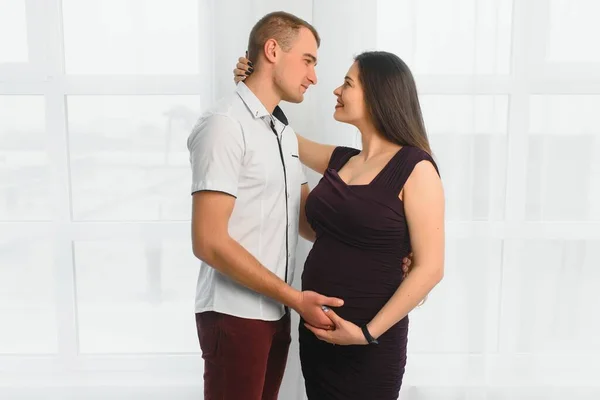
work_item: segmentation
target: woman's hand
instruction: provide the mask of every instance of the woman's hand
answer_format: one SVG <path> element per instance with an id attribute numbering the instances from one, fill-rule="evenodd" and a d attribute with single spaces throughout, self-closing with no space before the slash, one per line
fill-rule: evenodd
<path id="1" fill-rule="evenodd" d="M 248 76 L 254 71 L 253 64 L 245 57 L 240 57 L 237 64 L 235 69 L 233 71 L 234 77 L 234 81 L 236 84 L 241 81 L 245 80 L 247 76 Z"/>
<path id="2" fill-rule="evenodd" d="M 333 330 L 327 330 L 316 328 L 306 323 L 305 326 L 321 340 L 332 344 L 341 345 L 366 345 L 368 343 L 360 327 L 351 322 L 345 320 L 340 317 L 332 310 L 325 307 L 323 309 L 335 326 Z"/>

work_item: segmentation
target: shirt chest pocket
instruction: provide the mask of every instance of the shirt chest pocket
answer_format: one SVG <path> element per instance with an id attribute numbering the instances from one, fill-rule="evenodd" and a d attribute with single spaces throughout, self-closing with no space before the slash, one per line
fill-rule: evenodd
<path id="1" fill-rule="evenodd" d="M 301 186 L 304 182 L 304 177 L 303 168 L 299 158 L 297 152 L 289 152 L 288 150 L 286 158 L 286 166 L 288 178 L 288 186 L 290 203 L 294 206 L 298 205 L 300 201 Z"/>
<path id="2" fill-rule="evenodd" d="M 291 152 L 289 150 L 286 159 L 286 165 L 289 172 L 289 184 L 300 185 L 304 183 L 303 178 L 304 174 L 303 172 L 303 168 L 301 163 L 297 152 Z"/>

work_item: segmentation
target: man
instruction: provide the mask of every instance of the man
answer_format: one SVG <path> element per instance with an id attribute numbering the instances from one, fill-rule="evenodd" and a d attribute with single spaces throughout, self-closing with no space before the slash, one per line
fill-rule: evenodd
<path id="1" fill-rule="evenodd" d="M 249 40 L 249 58 L 255 61 L 252 77 L 239 84 L 235 93 L 218 104 L 200 118 L 188 140 L 193 177 L 192 237 L 194 254 L 202 261 L 197 287 L 196 316 L 199 339 L 205 362 L 205 399 L 276 399 L 285 368 L 290 340 L 290 308 L 295 310 L 312 325 L 329 329 L 333 324 L 323 311 L 322 306 L 341 307 L 342 299 L 329 298 L 313 292 L 300 292 L 289 285 L 294 272 L 295 256 L 298 233 L 299 209 L 303 208 L 308 189 L 299 159 L 297 139 L 278 103 L 282 100 L 295 103 L 301 102 L 308 87 L 317 83 L 315 68 L 320 38 L 312 26 L 298 17 L 282 12 L 265 15 L 252 29 Z"/>

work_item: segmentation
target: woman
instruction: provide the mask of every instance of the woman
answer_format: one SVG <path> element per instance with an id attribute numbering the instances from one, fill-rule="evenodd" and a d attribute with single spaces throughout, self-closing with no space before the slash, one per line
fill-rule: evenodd
<path id="1" fill-rule="evenodd" d="M 441 181 L 429 145 L 423 122 L 415 84 L 409 68 L 394 54 L 383 52 L 366 52 L 356 57 L 341 86 L 334 90 L 337 101 L 334 114 L 335 120 L 357 126 L 362 136 L 362 150 L 322 145 L 298 136 L 301 162 L 324 176 L 307 198 L 305 213 L 301 213 L 315 233 L 316 239 L 306 261 L 302 278 L 302 288 L 345 300 L 344 307 L 327 312 L 335 326 L 334 330 L 322 330 L 301 322 L 299 330 L 301 364 L 309 399 L 365 399 L 390 400 L 398 397 L 406 364 L 408 313 L 417 306 L 443 277 L 444 257 L 444 196 Z M 400 265 L 412 249 L 412 271 L 404 278 Z M 236 74 L 239 80 L 247 75 L 246 59 L 241 59 Z"/>

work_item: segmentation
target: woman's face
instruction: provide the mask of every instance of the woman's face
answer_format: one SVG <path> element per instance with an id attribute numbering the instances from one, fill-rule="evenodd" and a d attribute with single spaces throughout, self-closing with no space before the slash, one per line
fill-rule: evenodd
<path id="1" fill-rule="evenodd" d="M 334 119 L 338 121 L 355 125 L 359 125 L 362 121 L 366 120 L 368 114 L 364 98 L 364 93 L 360 83 L 358 62 L 354 62 L 348 71 L 343 84 L 334 90 L 334 94 L 337 98 L 337 103 L 335 107 Z"/>

